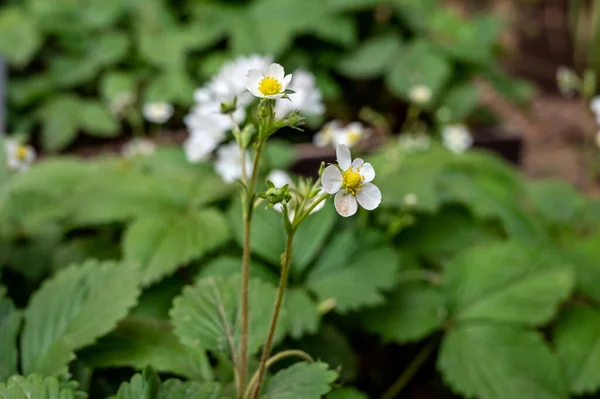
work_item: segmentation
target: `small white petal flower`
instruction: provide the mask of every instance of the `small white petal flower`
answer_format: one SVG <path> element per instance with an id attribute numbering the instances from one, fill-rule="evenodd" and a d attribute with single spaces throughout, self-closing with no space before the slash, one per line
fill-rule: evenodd
<path id="1" fill-rule="evenodd" d="M 230 183 L 242 177 L 242 151 L 235 141 L 220 147 L 217 151 L 217 158 L 215 162 L 215 171 L 221 176 L 225 182 Z M 251 161 L 248 153 L 246 153 L 246 174 L 252 174 L 252 161 Z"/>
<path id="2" fill-rule="evenodd" d="M 467 128 L 463 125 L 451 125 L 443 128 L 442 134 L 442 138 L 444 146 L 451 151 L 458 154 L 464 152 L 468 149 L 473 145 L 473 138 L 471 134 Z"/>
<path id="3" fill-rule="evenodd" d="M 369 130 L 364 127 L 360 122 L 352 122 L 347 125 L 343 128 L 337 130 L 334 134 L 334 146 L 344 145 L 350 148 L 354 146 L 369 135 Z"/>
<path id="4" fill-rule="evenodd" d="M 35 150 L 30 145 L 24 145 L 10 139 L 5 142 L 6 161 L 8 169 L 18 172 L 24 172 L 32 165 L 35 160 L 36 156 Z"/>
<path id="5" fill-rule="evenodd" d="M 409 94 L 410 100 L 414 103 L 418 105 L 422 105 L 428 103 L 431 99 L 432 95 L 432 91 L 428 86 L 422 85 L 418 85 L 411 89 Z"/>
<path id="6" fill-rule="evenodd" d="M 151 123 L 162 124 L 166 123 L 170 119 L 173 114 L 174 110 L 172 105 L 168 103 L 164 102 L 152 102 L 144 105 L 143 110 L 143 114 L 145 119 Z"/>
<path id="7" fill-rule="evenodd" d="M 405 206 L 409 207 L 413 207 L 417 205 L 418 201 L 418 196 L 414 193 L 407 193 L 403 198 L 403 202 Z"/>
<path id="8" fill-rule="evenodd" d="M 357 158 L 352 161 L 350 151 L 348 147 L 344 145 L 337 145 L 336 152 L 338 165 L 329 165 L 324 171 L 322 178 L 322 184 L 324 191 L 330 194 L 335 194 L 334 204 L 336 209 L 341 216 L 347 217 L 355 214 L 359 203 L 365 210 L 372 210 L 378 207 L 381 201 L 381 193 L 378 187 L 371 183 L 375 176 L 375 172 L 371 164 L 365 163 L 361 158 Z"/>
<path id="9" fill-rule="evenodd" d="M 124 145 L 123 146 L 121 152 L 124 158 L 132 158 L 138 156 L 148 156 L 155 152 L 155 144 L 151 141 L 145 138 L 136 137 L 131 140 Z"/>
<path id="10" fill-rule="evenodd" d="M 287 88 L 292 79 L 292 74 L 285 75 L 284 68 L 279 64 L 273 63 L 264 71 L 256 69 L 250 70 L 247 75 L 246 86 L 249 92 L 256 97 L 273 99 L 280 98 L 284 95 Z"/>
<path id="11" fill-rule="evenodd" d="M 313 144 L 318 147 L 325 147 L 333 145 L 335 136 L 337 135 L 339 131 L 343 129 L 341 122 L 336 120 L 334 120 L 327 123 L 322 127 L 320 131 L 316 133 L 313 137 Z"/>
<path id="12" fill-rule="evenodd" d="M 275 106 L 275 114 L 278 119 L 283 118 L 292 112 L 297 111 L 303 115 L 323 115 L 325 108 L 322 99 L 322 95 L 320 91 L 317 87 L 315 78 L 313 74 L 300 68 L 293 73 L 294 78 L 288 88 L 295 92 L 288 94 L 288 99 L 277 99 Z"/>

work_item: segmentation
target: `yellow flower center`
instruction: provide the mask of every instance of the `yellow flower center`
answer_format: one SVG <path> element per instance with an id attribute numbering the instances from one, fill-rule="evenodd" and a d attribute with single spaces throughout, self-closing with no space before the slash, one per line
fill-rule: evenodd
<path id="1" fill-rule="evenodd" d="M 359 173 L 360 169 L 356 171 L 351 167 L 344 172 L 343 177 L 343 184 L 347 191 L 355 195 L 357 191 L 359 191 L 362 186 L 362 182 L 363 178 Z"/>
<path id="2" fill-rule="evenodd" d="M 262 79 L 259 84 L 259 91 L 266 96 L 273 95 L 280 93 L 282 88 L 281 83 L 277 79 L 267 76 Z"/>
<path id="3" fill-rule="evenodd" d="M 352 132 L 348 134 L 348 140 L 352 145 L 356 144 L 358 140 L 360 137 L 360 133 L 356 132 Z"/>
<path id="4" fill-rule="evenodd" d="M 25 159 L 27 155 L 28 151 L 27 147 L 21 145 L 17 147 L 15 156 L 16 154 L 17 159 L 22 160 L 20 161 L 25 160 Z"/>

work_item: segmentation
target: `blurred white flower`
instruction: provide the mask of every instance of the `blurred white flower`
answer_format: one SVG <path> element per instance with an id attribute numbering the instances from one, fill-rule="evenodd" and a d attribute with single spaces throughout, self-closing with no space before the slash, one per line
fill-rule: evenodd
<path id="1" fill-rule="evenodd" d="M 418 196 L 414 193 L 407 193 L 403 198 L 403 202 L 405 206 L 410 207 L 414 207 L 418 202 Z"/>
<path id="2" fill-rule="evenodd" d="M 579 77 L 577 75 L 573 70 L 565 66 L 562 66 L 557 69 L 556 78 L 558 87 L 561 94 L 566 97 L 570 98 L 574 96 L 580 83 Z"/>
<path id="3" fill-rule="evenodd" d="M 275 99 L 280 98 L 284 95 L 286 90 L 292 79 L 292 74 L 285 75 L 284 69 L 280 64 L 272 63 L 266 70 L 252 69 L 247 73 L 246 87 L 250 93 L 256 97 L 261 98 Z"/>
<path id="4" fill-rule="evenodd" d="M 339 145 L 344 145 L 350 148 L 354 146 L 369 135 L 370 131 L 363 125 L 359 122 L 353 122 L 340 129 L 334 132 L 333 143 L 335 148 Z"/>
<path id="5" fill-rule="evenodd" d="M 432 91 L 428 86 L 422 85 L 418 85 L 411 88 L 409 95 L 411 102 L 412 102 L 418 105 L 423 105 L 427 103 L 431 100 L 432 95 Z"/>
<path id="6" fill-rule="evenodd" d="M 407 133 L 400 135 L 398 140 L 400 145 L 400 149 L 406 153 L 410 153 L 423 151 L 427 151 L 431 146 L 431 141 L 430 137 L 426 134 L 422 133 L 410 134 L 412 133 Z"/>
<path id="7" fill-rule="evenodd" d="M 442 133 L 442 140 L 445 147 L 452 152 L 457 153 L 463 153 L 473 145 L 473 138 L 466 126 L 462 125 L 450 125 L 443 128 Z"/>
<path id="8" fill-rule="evenodd" d="M 287 184 L 293 187 L 293 182 L 290 176 L 284 171 L 276 169 L 270 172 L 267 177 L 267 180 L 271 181 L 276 188 L 281 188 Z M 295 208 L 298 200 L 297 198 L 297 194 L 292 191 L 291 190 L 292 198 L 288 206 L 288 217 L 291 222 L 293 220 L 295 213 Z M 318 197 L 322 196 L 325 192 L 322 188 L 315 196 L 307 201 L 305 205 L 307 209 L 314 204 Z M 309 214 L 314 214 L 324 207 L 326 201 L 321 201 Z M 272 208 L 279 212 L 283 212 L 283 208 L 282 204 L 275 204 Z"/>
<path id="9" fill-rule="evenodd" d="M 267 175 L 266 180 L 271 181 L 276 188 L 281 188 L 287 184 L 290 185 L 293 183 L 291 178 L 288 173 L 282 170 L 278 169 L 274 169 Z"/>
<path id="10" fill-rule="evenodd" d="M 235 141 L 220 147 L 217 151 L 217 158 L 215 162 L 215 171 L 221 176 L 225 182 L 230 183 L 242 177 L 242 151 Z M 246 170 L 247 174 L 251 174 L 252 164 L 248 153 L 246 153 Z"/>
<path id="11" fill-rule="evenodd" d="M 316 86 L 315 78 L 313 74 L 304 70 L 300 69 L 293 72 L 293 79 L 288 87 L 293 93 L 288 94 L 289 99 L 277 99 L 275 109 L 276 118 L 280 119 L 286 116 L 290 113 L 296 110 L 303 115 L 322 115 L 325 110 L 322 100 L 322 95 L 320 91 Z"/>
<path id="12" fill-rule="evenodd" d="M 121 150 L 123 157 L 128 158 L 132 158 L 138 156 L 148 156 L 155 152 L 156 147 L 154 143 L 150 140 L 145 138 L 136 137 L 124 144 Z"/>
<path id="13" fill-rule="evenodd" d="M 325 147 L 333 145 L 335 136 L 337 135 L 338 131 L 342 130 L 343 127 L 340 121 L 334 120 L 327 123 L 322 127 L 320 131 L 316 133 L 313 137 L 313 144 L 318 147 Z"/>
<path id="14" fill-rule="evenodd" d="M 21 144 L 14 140 L 10 139 L 5 141 L 5 150 L 7 161 L 6 160 L 8 169 L 18 172 L 24 172 L 32 165 L 35 160 L 36 156 L 35 150 L 30 146 Z"/>
<path id="15" fill-rule="evenodd" d="M 357 158 L 352 162 L 350 150 L 346 145 L 339 145 L 336 149 L 336 153 L 338 165 L 329 165 L 324 171 L 322 177 L 322 184 L 324 191 L 330 194 L 335 194 L 334 204 L 337 211 L 341 216 L 346 217 L 353 216 L 356 212 L 358 207 L 357 202 L 366 210 L 373 210 L 378 207 L 381 201 L 381 193 L 378 187 L 371 183 L 375 176 L 375 172 L 370 163 L 364 163 L 363 159 Z"/>
<path id="16" fill-rule="evenodd" d="M 195 163 L 206 161 L 212 153 L 224 139 L 226 134 L 225 131 L 220 129 L 214 125 L 208 124 L 196 125 L 194 129 L 184 143 L 184 149 L 188 162 Z"/>
<path id="17" fill-rule="evenodd" d="M 594 115 L 595 115 L 597 123 L 600 125 L 600 96 L 598 96 L 591 100 L 590 104 L 590 108 Z"/>
<path id="18" fill-rule="evenodd" d="M 143 114 L 145 119 L 151 123 L 162 124 L 166 123 L 170 119 L 173 114 L 174 110 L 172 105 L 168 103 L 164 102 L 154 102 L 150 103 L 146 103 L 143 108 Z"/>

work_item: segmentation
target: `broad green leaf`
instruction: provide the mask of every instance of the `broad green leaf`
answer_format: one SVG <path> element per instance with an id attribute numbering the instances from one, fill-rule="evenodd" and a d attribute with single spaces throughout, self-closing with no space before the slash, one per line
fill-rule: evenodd
<path id="1" fill-rule="evenodd" d="M 76 390 L 78 385 L 72 382 L 65 384 L 61 382 L 55 377 L 48 377 L 44 378 L 38 374 L 32 374 L 26 377 L 16 375 L 8 379 L 7 383 L 0 382 L 0 397 L 10 399 L 80 399 L 88 397 L 85 393 Z"/>
<path id="2" fill-rule="evenodd" d="M 114 137 L 118 135 L 119 131 L 119 125 L 114 117 L 107 108 L 98 102 L 92 101 L 87 101 L 81 105 L 80 123 L 83 130 L 90 135 L 102 137 Z"/>
<path id="3" fill-rule="evenodd" d="M 202 383 L 194 381 L 182 381 L 174 379 L 170 379 L 163 382 L 158 392 L 157 399 L 215 399 L 222 398 L 221 393 L 221 385 L 217 382 L 204 382 Z"/>
<path id="4" fill-rule="evenodd" d="M 22 313 L 14 305 L 12 301 L 6 294 L 6 288 L 0 285 L 0 352 L 3 356 L 0 356 L 0 381 L 6 381 L 11 376 L 18 373 L 17 365 L 18 361 L 17 338 L 21 324 L 22 318 Z"/>
<path id="5" fill-rule="evenodd" d="M 339 12 L 346 11 L 358 11 L 372 8 L 383 3 L 388 2 L 385 0 L 326 0 L 324 3 L 330 8 L 335 11 Z"/>
<path id="6" fill-rule="evenodd" d="M 333 391 L 326 396 L 326 399 L 368 399 L 368 397 L 365 393 L 361 392 L 354 388 L 344 387 L 345 388 L 340 388 Z"/>
<path id="7" fill-rule="evenodd" d="M 461 83 L 457 84 L 450 88 L 441 100 L 440 108 L 445 106 L 450 112 L 450 122 L 457 123 L 462 123 L 467 119 L 479 104 L 479 98 L 478 87 L 471 81 Z"/>
<path id="8" fill-rule="evenodd" d="M 203 266 L 196 277 L 196 281 L 209 277 L 227 277 L 241 272 L 242 262 L 242 254 L 236 257 L 227 255 L 220 256 L 211 260 Z M 279 281 L 278 270 L 274 270 L 264 264 L 257 261 L 251 260 L 250 265 L 250 276 L 272 284 L 277 285 Z"/>
<path id="9" fill-rule="evenodd" d="M 318 311 L 317 305 L 304 289 L 300 288 L 287 288 L 284 306 L 286 307 L 288 316 L 287 320 L 288 324 L 287 329 L 291 337 L 295 339 L 300 339 L 303 335 L 316 333 L 319 327 L 321 317 Z"/>
<path id="10" fill-rule="evenodd" d="M 187 54 L 192 46 L 193 42 L 188 32 L 183 28 L 172 27 L 168 30 L 159 30 L 155 32 L 147 31 L 140 32 L 138 36 L 138 46 L 140 54 L 146 61 L 160 68 L 170 69 L 179 68 L 185 64 Z"/>
<path id="11" fill-rule="evenodd" d="M 169 320 L 169 312 L 172 306 L 173 299 L 181 293 L 181 291 L 186 284 L 179 276 L 176 275 L 166 278 L 144 290 L 139 298 L 137 306 L 130 311 L 130 316 L 145 318 L 149 318 L 167 321 Z"/>
<path id="12" fill-rule="evenodd" d="M 570 266 L 546 248 L 533 246 L 515 241 L 510 241 L 475 247 L 463 252 L 445 266 L 443 282 L 449 305 L 450 317 L 456 320 L 480 320 L 501 321 L 535 326 L 546 322 L 552 318 L 561 302 L 568 297 L 574 284 L 574 277 Z"/>
<path id="13" fill-rule="evenodd" d="M 142 284 L 149 284 L 175 271 L 179 266 L 201 257 L 225 243 L 229 237 L 226 220 L 219 212 L 213 209 L 207 209 L 200 211 L 192 211 L 179 215 L 161 214 L 144 216 L 137 219 L 127 227 L 123 241 L 124 258 L 140 266 Z"/>
<path id="14" fill-rule="evenodd" d="M 358 33 L 358 27 L 355 18 L 348 16 L 338 15 L 325 16 L 321 23 L 314 25 L 312 34 L 322 40 L 348 48 L 356 44 Z"/>
<path id="15" fill-rule="evenodd" d="M 324 243 L 333 229 L 338 217 L 332 205 L 326 205 L 324 208 L 316 213 L 308 217 L 300 226 L 296 232 L 293 239 L 292 258 L 292 267 L 295 273 L 304 271 L 308 265 L 315 257 L 320 250 L 325 247 Z"/>
<path id="16" fill-rule="evenodd" d="M 42 122 L 42 144 L 45 149 L 51 151 L 55 151 L 63 149 L 75 139 L 79 125 L 80 109 L 80 101 L 77 97 L 70 95 L 56 95 L 43 105 L 40 115 Z"/>
<path id="17" fill-rule="evenodd" d="M 596 234 L 586 238 L 578 240 L 567 248 L 565 256 L 566 261 L 574 266 L 577 284 L 576 289 L 587 296 L 592 299 L 598 304 L 600 304 L 600 290 L 598 289 L 600 282 L 600 261 L 598 258 L 598 248 L 600 248 L 600 235 Z"/>
<path id="18" fill-rule="evenodd" d="M 364 42 L 353 52 L 345 56 L 340 60 L 338 68 L 340 72 L 353 78 L 372 78 L 377 77 L 385 73 L 400 54 L 402 50 L 402 43 L 400 39 L 397 35 L 393 34 L 371 38 Z"/>
<path id="19" fill-rule="evenodd" d="M 418 282 L 401 283 L 383 306 L 366 311 L 362 315 L 363 324 L 368 331 L 378 334 L 385 340 L 403 343 L 420 340 L 440 328 L 446 315 L 443 296 L 440 291 L 433 286 Z"/>
<path id="20" fill-rule="evenodd" d="M 261 160 L 261 164 L 266 166 L 269 171 L 275 169 L 287 169 L 293 165 L 297 156 L 295 147 L 288 142 L 276 139 L 269 139 L 269 143 L 264 148 L 263 158 Z"/>
<path id="21" fill-rule="evenodd" d="M 553 330 L 553 341 L 572 393 L 579 395 L 596 391 L 600 386 L 600 348 L 598 344 L 600 340 L 600 312 L 586 305 L 574 305 L 561 314 Z"/>
<path id="22" fill-rule="evenodd" d="M 264 393 L 260 399 L 319 399 L 331 390 L 331 384 L 336 380 L 337 376 L 336 372 L 328 368 L 327 364 L 321 362 L 311 363 L 300 362 L 292 366 L 280 371 L 273 376 L 266 385 Z"/>
<path id="23" fill-rule="evenodd" d="M 182 295 L 173 300 L 173 307 L 170 313 L 176 334 L 184 344 L 194 347 L 200 346 L 208 350 L 216 351 L 239 355 L 241 328 L 240 318 L 241 295 L 241 275 L 235 275 L 227 279 L 216 277 L 209 277 L 199 281 L 193 286 L 185 287 Z M 249 321 L 248 352 L 252 354 L 256 352 L 265 341 L 275 299 L 276 291 L 272 285 L 256 279 L 252 279 L 249 284 Z M 285 309 L 282 310 L 276 334 L 278 338 L 282 337 L 286 323 Z"/>
<path id="24" fill-rule="evenodd" d="M 31 60 L 42 44 L 43 38 L 37 27 L 35 19 L 26 11 L 21 8 L 15 7 L 4 7 L 0 15 L 0 53 L 10 61 L 18 66 L 24 66 Z"/>
<path id="25" fill-rule="evenodd" d="M 435 100 L 452 75 L 452 65 L 445 57 L 426 41 L 422 40 L 416 40 L 408 45 L 402 55 L 392 67 L 386 77 L 386 83 L 393 94 L 408 99 L 410 91 L 414 86 L 424 85 L 430 88 L 432 93 L 432 99 Z"/>
<path id="26" fill-rule="evenodd" d="M 55 89 L 55 85 L 53 79 L 46 75 L 35 75 L 37 76 L 23 77 L 19 78 L 15 77 L 10 79 L 10 87 L 7 88 L 7 95 L 9 96 L 9 100 L 17 107 L 23 107 L 42 102 L 42 99 L 45 97 Z"/>
<path id="27" fill-rule="evenodd" d="M 132 377 L 130 382 L 126 382 L 122 383 L 116 395 L 116 399 L 151 399 L 157 397 L 161 382 L 158 374 L 149 366 L 144 369 L 142 374 L 136 374 Z"/>
<path id="28" fill-rule="evenodd" d="M 438 359 L 437 365 L 447 383 L 456 391 L 466 397 L 476 397 L 482 399 L 504 399 L 525 398 L 548 399 L 565 399 L 569 397 L 568 390 L 562 375 L 559 362 L 550 350 L 539 333 L 525 329 L 495 324 L 497 325 L 475 325 L 459 327 L 452 330 L 445 336 Z"/>
<path id="29" fill-rule="evenodd" d="M 179 339 L 173 334 L 172 329 L 168 321 L 139 317 L 129 317 L 120 322 L 118 326 L 113 332 L 102 338 L 95 344 L 84 349 L 78 353 L 78 358 L 85 363 L 95 368 L 120 367 L 132 367 L 140 370 L 149 365 L 159 372 L 169 373 L 197 380 L 209 378 L 212 374 L 208 360 L 204 351 L 200 348 L 190 348 L 180 343 Z"/>
<path id="30" fill-rule="evenodd" d="M 498 66 L 487 69 L 483 73 L 485 78 L 487 78 L 497 92 L 512 101 L 520 105 L 525 105 L 529 103 L 536 91 L 535 85 L 528 81 L 514 78 L 514 75 L 508 75 L 503 69 Z"/>
<path id="31" fill-rule="evenodd" d="M 134 304 L 139 294 L 137 284 L 138 278 L 134 268 L 122 263 L 89 261 L 79 265 L 74 265 L 62 271 L 52 278 L 46 281 L 38 291 L 34 293 L 25 312 L 25 325 L 21 339 L 21 358 L 22 368 L 25 373 L 38 372 L 44 375 L 50 375 L 62 372 L 74 357 L 74 351 L 92 343 L 98 338 L 113 329 L 119 320 L 123 318 Z"/>
<path id="32" fill-rule="evenodd" d="M 583 206 L 583 199 L 572 186 L 565 182 L 557 180 L 546 180 L 542 181 L 532 182 L 528 186 L 531 201 L 535 209 L 548 221 L 552 223 L 567 224 L 575 220 Z"/>
<path id="33" fill-rule="evenodd" d="M 133 73 L 118 71 L 112 71 L 106 73 L 102 78 L 100 84 L 100 91 L 104 99 L 109 100 L 107 101 L 113 100 L 119 96 L 128 93 L 136 93 L 136 78 Z"/>
<path id="34" fill-rule="evenodd" d="M 90 54 L 98 64 L 105 66 L 117 63 L 123 60 L 128 55 L 130 44 L 130 40 L 127 33 L 113 29 L 109 33 L 103 32 L 101 36 L 93 39 L 93 52 Z"/>
<path id="35" fill-rule="evenodd" d="M 322 256 L 308 274 L 306 282 L 308 289 L 315 293 L 319 300 L 334 300 L 335 308 L 339 313 L 344 313 L 364 307 L 380 304 L 384 300 L 382 292 L 391 289 L 395 284 L 396 273 L 398 268 L 398 256 L 392 248 L 383 246 L 360 245 L 364 237 L 354 237 L 352 232 L 344 232 L 334 236 L 332 241 L 324 251 Z"/>
<path id="36" fill-rule="evenodd" d="M 191 105 L 193 98 L 193 90 L 195 83 L 185 70 L 174 69 L 165 72 L 153 78 L 151 82 L 147 86 L 143 96 L 144 102 L 163 101 L 187 105 Z"/>

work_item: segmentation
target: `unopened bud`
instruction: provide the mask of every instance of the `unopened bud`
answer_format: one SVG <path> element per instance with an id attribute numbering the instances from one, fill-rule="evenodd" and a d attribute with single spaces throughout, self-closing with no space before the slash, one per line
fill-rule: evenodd
<path id="1" fill-rule="evenodd" d="M 237 97 L 233 97 L 235 98 L 231 101 L 225 101 L 220 104 L 220 113 L 223 114 L 231 114 L 236 111 L 237 107 Z"/>
<path id="2" fill-rule="evenodd" d="M 305 118 L 299 115 L 299 114 L 296 110 L 289 115 L 288 116 L 285 121 L 287 126 L 292 127 L 290 128 L 298 129 L 302 126 L 304 125 Z"/>
<path id="3" fill-rule="evenodd" d="M 323 174 L 326 167 L 326 163 L 325 162 L 321 162 L 318 173 L 318 174 L 320 178 Z"/>
<path id="4" fill-rule="evenodd" d="M 269 203 L 269 208 L 277 204 L 287 204 L 292 198 L 291 194 L 289 193 L 288 184 L 280 188 L 275 187 L 271 181 L 266 181 L 269 187 L 265 193 L 261 197 L 265 198 Z"/>
<path id="5" fill-rule="evenodd" d="M 253 124 L 249 123 L 242 130 L 240 134 L 240 144 L 242 148 L 247 148 L 249 145 L 253 137 L 256 132 L 256 128 Z"/>

